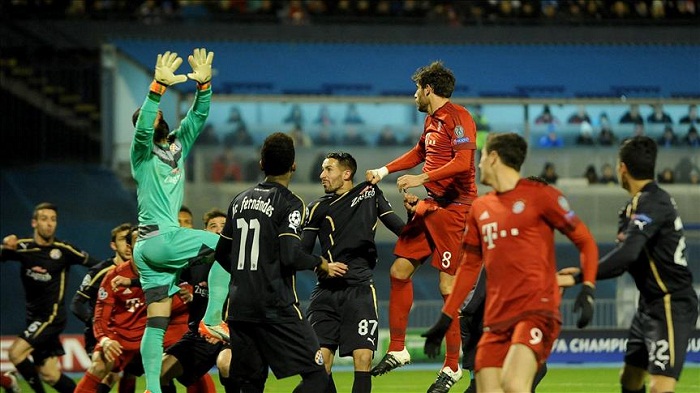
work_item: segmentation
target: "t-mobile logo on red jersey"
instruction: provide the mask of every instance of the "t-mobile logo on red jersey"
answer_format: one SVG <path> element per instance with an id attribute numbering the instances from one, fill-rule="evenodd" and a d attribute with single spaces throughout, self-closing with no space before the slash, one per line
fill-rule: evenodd
<path id="1" fill-rule="evenodd" d="M 507 236 L 510 231 L 510 236 L 518 236 L 520 231 L 516 228 L 512 228 L 508 231 L 509 230 L 502 229 L 499 231 L 497 222 L 492 222 L 490 223 L 486 223 L 481 226 L 481 230 L 483 235 L 483 242 L 488 243 L 487 249 L 491 249 L 495 248 L 494 241 L 499 238 L 503 238 Z"/>

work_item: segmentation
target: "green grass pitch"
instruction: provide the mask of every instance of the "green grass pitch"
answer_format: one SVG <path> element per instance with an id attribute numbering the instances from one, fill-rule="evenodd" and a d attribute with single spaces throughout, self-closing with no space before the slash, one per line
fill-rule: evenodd
<path id="1" fill-rule="evenodd" d="M 552 366 L 537 390 L 538 393 L 619 392 L 618 377 L 619 368 L 560 367 Z M 373 393 L 424 393 L 435 378 L 438 366 L 435 371 L 426 371 L 424 366 L 419 369 L 399 369 L 383 376 L 373 378 Z M 695 393 L 700 392 L 700 365 L 686 365 L 675 393 Z M 281 380 L 277 380 L 271 375 L 267 383 L 265 391 L 269 393 L 290 393 L 299 381 L 296 376 Z M 352 371 L 339 371 L 333 373 L 339 393 L 347 393 L 351 391 L 353 375 Z M 452 388 L 451 392 L 461 393 L 469 386 L 466 376 Z M 140 393 L 144 391 L 144 379 L 139 377 L 136 392 Z M 22 392 L 28 392 L 32 391 L 27 384 L 21 381 Z M 217 385 L 217 392 L 225 392 L 218 384 L 218 376 L 213 374 L 213 378 Z M 182 386 L 178 386 L 178 392 L 186 392 Z"/>

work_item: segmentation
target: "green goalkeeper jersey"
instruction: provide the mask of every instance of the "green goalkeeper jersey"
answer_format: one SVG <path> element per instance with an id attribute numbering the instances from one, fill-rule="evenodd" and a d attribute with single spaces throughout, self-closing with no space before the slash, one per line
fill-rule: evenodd
<path id="1" fill-rule="evenodd" d="M 137 121 L 134 138 L 131 147 L 131 173 L 137 184 L 138 216 L 139 226 L 157 225 L 160 230 L 169 227 L 179 227 L 177 217 L 184 198 L 185 168 L 185 160 L 204 125 L 209 113 L 211 98 L 211 88 L 196 92 L 194 103 L 177 129 L 172 132 L 166 144 L 158 145 L 153 141 L 154 123 L 157 116 L 160 99 L 159 95 L 149 93 L 143 104 Z"/>

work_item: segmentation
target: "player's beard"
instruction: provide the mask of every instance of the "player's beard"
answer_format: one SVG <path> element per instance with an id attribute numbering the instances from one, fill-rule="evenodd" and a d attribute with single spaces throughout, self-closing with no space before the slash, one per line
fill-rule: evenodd
<path id="1" fill-rule="evenodd" d="M 154 130 L 154 134 L 153 138 L 155 142 L 159 142 L 168 137 L 170 131 L 167 123 L 165 120 L 161 119 L 156 125 Z"/>
<path id="2" fill-rule="evenodd" d="M 630 191 L 630 185 L 628 180 L 625 174 L 622 174 L 620 178 L 620 183 L 624 190 Z"/>
<path id="3" fill-rule="evenodd" d="M 422 100 L 420 97 L 417 101 L 416 99 L 416 104 L 418 111 L 424 113 L 428 113 L 429 104 L 427 100 Z"/>
<path id="4" fill-rule="evenodd" d="M 36 232 L 39 237 L 45 242 L 48 243 L 52 243 L 54 239 L 55 233 L 55 229 L 53 230 L 47 229 L 43 230 L 39 228 L 38 228 Z"/>

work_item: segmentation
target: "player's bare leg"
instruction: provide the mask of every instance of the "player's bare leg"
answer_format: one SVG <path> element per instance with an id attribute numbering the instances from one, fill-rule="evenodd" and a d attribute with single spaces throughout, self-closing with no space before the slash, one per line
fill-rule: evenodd
<path id="1" fill-rule="evenodd" d="M 372 384 L 370 371 L 373 354 L 373 351 L 369 349 L 357 349 L 353 351 L 354 373 L 354 379 L 352 393 L 369 393 L 372 389 Z"/>
<path id="2" fill-rule="evenodd" d="M 625 364 L 620 374 L 621 391 L 624 393 L 631 393 L 644 392 L 646 391 L 645 382 L 647 375 L 647 371 L 641 368 Z"/>
<path id="3" fill-rule="evenodd" d="M 405 336 L 410 312 L 413 302 L 413 286 L 411 278 L 419 266 L 419 261 L 398 257 L 391 266 L 390 272 L 391 286 L 389 308 L 390 335 L 391 339 L 387 353 L 371 371 L 372 376 L 382 375 L 394 369 L 410 363 L 410 355 L 405 347 Z"/>
<path id="4" fill-rule="evenodd" d="M 513 344 L 506 355 L 501 373 L 501 384 L 504 392 L 530 392 L 533 386 L 534 378 L 538 368 L 535 354 L 528 346 L 521 344 Z"/>
<path id="5" fill-rule="evenodd" d="M 497 393 L 503 392 L 501 385 L 501 380 L 502 368 L 490 367 L 488 368 L 484 368 L 478 371 L 476 375 L 476 380 L 478 388 L 478 391 L 482 392 Z"/>

